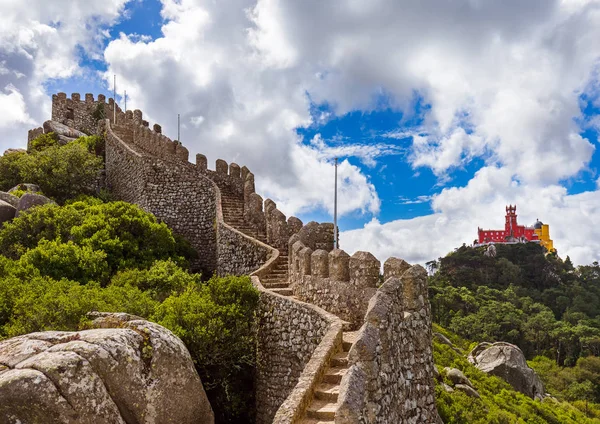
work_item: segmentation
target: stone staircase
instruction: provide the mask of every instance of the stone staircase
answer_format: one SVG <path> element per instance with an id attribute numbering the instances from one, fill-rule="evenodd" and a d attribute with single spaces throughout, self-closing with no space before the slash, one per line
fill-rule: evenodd
<path id="1" fill-rule="evenodd" d="M 243 199 L 240 199 L 237 195 L 232 192 L 222 188 L 220 188 L 221 194 L 221 201 L 224 221 L 229 225 L 241 232 L 266 244 L 267 243 L 266 234 L 259 231 L 244 220 L 244 206 Z"/>
<path id="2" fill-rule="evenodd" d="M 265 288 L 275 293 L 286 296 L 292 296 L 293 294 L 292 290 L 289 286 L 288 271 L 288 257 L 287 253 L 281 253 L 280 249 L 280 254 L 274 266 L 267 276 L 261 278 L 261 282 Z"/>
<path id="3" fill-rule="evenodd" d="M 305 413 L 304 417 L 300 420 L 299 424 L 334 424 L 341 380 L 348 370 L 348 353 L 356 339 L 357 331 L 346 331 L 350 329 L 350 323 L 344 323 L 343 340 L 341 350 L 330 359 L 328 367 L 314 391 L 314 396 Z M 226 223 L 247 235 L 267 244 L 265 233 L 260 233 L 245 222 L 243 214 L 243 202 L 233 193 L 221 188 L 221 197 L 223 216 Z M 294 297 L 292 290 L 289 286 L 288 261 L 288 253 L 279 249 L 280 254 L 270 272 L 265 276 L 261 278 L 261 283 L 266 289 L 284 296 Z"/>
<path id="4" fill-rule="evenodd" d="M 329 367 L 325 372 L 321 380 L 315 389 L 314 396 L 306 411 L 304 418 L 300 422 L 300 424 L 334 424 L 340 385 L 342 378 L 349 369 L 348 360 L 348 353 L 356 339 L 357 332 L 344 331 L 343 336 L 342 351 L 335 354 L 330 360 Z"/>

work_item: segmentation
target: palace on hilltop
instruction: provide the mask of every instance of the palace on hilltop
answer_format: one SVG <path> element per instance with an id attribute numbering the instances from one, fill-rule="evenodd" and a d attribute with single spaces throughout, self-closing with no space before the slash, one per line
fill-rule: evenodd
<path id="1" fill-rule="evenodd" d="M 502 230 L 484 230 L 478 227 L 478 244 L 499 243 L 514 243 L 533 242 L 538 243 L 545 247 L 548 251 L 554 251 L 553 242 L 550 238 L 549 233 L 549 225 L 537 220 L 533 227 L 528 227 L 517 223 L 516 205 L 510 205 L 506 207 L 505 228 Z"/>

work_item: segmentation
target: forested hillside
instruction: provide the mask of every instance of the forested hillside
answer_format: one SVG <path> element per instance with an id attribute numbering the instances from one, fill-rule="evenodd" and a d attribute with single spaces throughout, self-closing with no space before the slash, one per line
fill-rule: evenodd
<path id="1" fill-rule="evenodd" d="M 445 257 L 427 264 L 432 274 L 430 278 L 430 299 L 435 323 L 472 342 L 508 342 L 519 346 L 542 379 L 548 393 L 560 400 L 600 403 L 600 291 L 600 265 L 596 262 L 590 265 L 575 267 L 567 256 L 564 260 L 553 254 L 548 254 L 538 244 L 497 245 L 496 257 L 484 255 L 486 247 L 461 247 Z"/>

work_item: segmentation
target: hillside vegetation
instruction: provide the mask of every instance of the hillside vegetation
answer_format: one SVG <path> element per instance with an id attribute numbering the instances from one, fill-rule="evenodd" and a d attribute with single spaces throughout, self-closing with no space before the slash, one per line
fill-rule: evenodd
<path id="1" fill-rule="evenodd" d="M 500 378 L 483 373 L 468 362 L 466 356 L 474 344 L 434 324 L 434 331 L 442 333 L 452 341 L 458 352 L 434 338 L 434 359 L 436 366 L 441 372 L 441 378 L 446 384 L 450 384 L 443 370 L 446 367 L 457 368 L 467 376 L 482 398 L 471 397 L 458 389 L 451 393 L 445 391 L 440 380 L 436 381 L 436 400 L 438 411 L 446 424 L 586 424 L 600 424 L 600 405 L 589 403 L 584 400 L 568 402 L 553 398 L 547 398 L 542 401 L 536 401 L 521 393 L 514 391 L 510 385 Z"/>
<path id="2" fill-rule="evenodd" d="M 572 401 L 581 410 L 581 402 L 587 405 L 591 418 L 600 400 L 600 292 L 600 265 L 596 262 L 591 265 L 574 267 L 568 257 L 564 260 L 553 254 L 547 254 L 540 245 L 530 243 L 511 245 L 497 245 L 497 257 L 486 257 L 484 247 L 461 247 L 445 257 L 427 264 L 433 274 L 430 278 L 430 298 L 434 322 L 463 338 L 475 342 L 489 342 L 504 341 L 518 345 L 544 382 L 547 392 L 561 401 Z M 435 347 L 439 357 L 441 348 Z M 441 401 L 449 395 L 443 394 Z"/>
<path id="3" fill-rule="evenodd" d="M 255 343 L 253 325 L 259 295 L 248 277 L 219 278 L 190 273 L 185 269 L 195 253 L 186 241 L 176 237 L 166 225 L 138 207 L 124 202 L 106 201 L 110 196 L 94 189 L 103 163 L 103 139 L 96 137 L 83 137 L 64 146 L 59 145 L 53 136 L 45 135 L 31 143 L 31 152 L 15 152 L 0 157 L 0 189 L 7 190 L 20 183 L 36 183 L 47 196 L 59 203 L 32 208 L 0 226 L 0 340 L 36 331 L 85 329 L 88 322 L 87 313 L 94 311 L 131 313 L 163 325 L 180 337 L 190 351 L 214 412 L 217 423 L 254 422 L 253 373 L 255 365 Z"/>

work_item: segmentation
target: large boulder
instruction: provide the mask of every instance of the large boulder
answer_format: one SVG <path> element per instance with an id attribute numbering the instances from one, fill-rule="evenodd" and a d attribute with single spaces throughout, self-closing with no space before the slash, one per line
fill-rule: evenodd
<path id="1" fill-rule="evenodd" d="M 29 183 L 21 183 L 14 187 L 9 190 L 8 193 L 12 193 L 18 191 L 22 191 L 34 193 L 40 193 L 41 191 L 40 187 L 38 185 Z"/>
<path id="2" fill-rule="evenodd" d="M 10 204 L 11 205 L 16 208 L 17 207 L 20 200 L 20 198 L 12 194 L 5 192 L 0 191 L 0 200 Z"/>
<path id="3" fill-rule="evenodd" d="M 44 133 L 54 132 L 59 138 L 59 140 L 63 145 L 82 136 L 88 135 L 71 127 L 55 121 L 50 120 L 43 123 Z"/>
<path id="4" fill-rule="evenodd" d="M 519 347 L 505 342 L 499 342 L 495 343 L 481 343 L 474 348 L 468 356 L 468 360 L 483 372 L 500 377 L 506 381 L 516 390 L 534 399 L 542 399 L 544 395 L 544 387 L 538 375 L 527 365 L 525 357 Z"/>
<path id="5" fill-rule="evenodd" d="M 0 200 L 0 224 L 11 220 L 15 217 L 16 212 L 16 208 L 12 205 L 2 200 Z"/>
<path id="6" fill-rule="evenodd" d="M 213 413 L 189 353 L 181 341 L 164 327 L 127 314 L 97 314 L 91 326 L 95 329 L 76 332 L 45 332 L 28 334 L 0 342 L 0 422 L 8 424 L 27 423 L 66 424 L 195 424 L 214 423 Z"/>
<path id="7" fill-rule="evenodd" d="M 18 217 L 22 212 L 27 210 L 35 206 L 39 206 L 44 205 L 50 203 L 54 203 L 52 200 L 42 195 L 30 193 L 26 193 L 21 197 L 19 202 L 17 208 L 16 216 Z"/>

